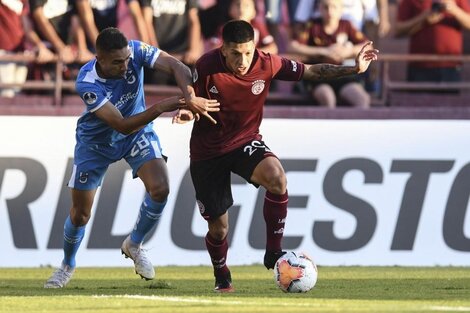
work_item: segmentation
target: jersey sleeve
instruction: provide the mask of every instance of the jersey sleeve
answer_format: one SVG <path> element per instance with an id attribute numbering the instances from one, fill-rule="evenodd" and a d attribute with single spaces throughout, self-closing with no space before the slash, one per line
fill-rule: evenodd
<path id="1" fill-rule="evenodd" d="M 153 67 L 160 53 L 162 51 L 155 47 L 140 41 L 132 40 L 129 43 L 131 51 L 132 57 L 134 60 L 135 64 L 141 67 L 143 66 L 151 68 Z"/>
<path id="2" fill-rule="evenodd" d="M 88 112 L 94 112 L 103 106 L 109 99 L 104 89 L 94 84 L 81 82 L 83 83 L 77 83 L 76 90 L 78 94 L 85 104 Z"/>
<path id="3" fill-rule="evenodd" d="M 271 55 L 272 60 L 273 76 L 274 80 L 275 79 L 287 81 L 298 81 L 302 79 L 305 67 L 305 64 L 276 55 Z"/>
<path id="4" fill-rule="evenodd" d="M 193 71 L 192 77 L 193 81 L 193 87 L 197 96 L 203 97 L 207 97 L 206 92 L 206 85 L 205 83 L 206 79 L 206 75 L 204 69 L 204 67 L 202 66 L 200 61 L 198 61 Z"/>

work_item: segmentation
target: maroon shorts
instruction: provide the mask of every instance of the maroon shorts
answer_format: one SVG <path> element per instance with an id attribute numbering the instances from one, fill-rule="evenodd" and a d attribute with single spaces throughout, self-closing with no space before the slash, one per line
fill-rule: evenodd
<path id="1" fill-rule="evenodd" d="M 191 161 L 190 168 L 191 175 L 196 194 L 196 199 L 201 214 L 206 220 L 216 218 L 224 214 L 233 204 L 233 200 L 231 188 L 231 172 L 240 176 L 250 183 L 259 188 L 259 186 L 251 181 L 251 177 L 255 168 L 261 161 L 267 157 L 272 156 L 276 157 L 262 140 L 253 140 L 230 152 L 218 157 L 212 159 L 196 161 Z"/>

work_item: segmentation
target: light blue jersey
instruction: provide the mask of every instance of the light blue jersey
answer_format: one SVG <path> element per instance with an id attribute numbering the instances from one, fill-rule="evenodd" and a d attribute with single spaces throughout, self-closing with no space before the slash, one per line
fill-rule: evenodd
<path id="1" fill-rule="evenodd" d="M 76 136 L 77 142 L 88 143 L 104 143 L 111 144 L 126 137 L 126 135 L 118 132 L 110 127 L 104 122 L 93 114 L 92 114 L 107 102 L 111 102 L 121 113 L 123 117 L 128 117 L 140 113 L 146 109 L 143 87 L 143 66 L 152 67 L 160 54 L 160 50 L 143 42 L 130 40 L 128 46 L 131 54 L 127 72 L 123 78 L 117 79 L 104 79 L 99 77 L 96 70 L 96 59 L 87 63 L 80 69 L 76 83 L 76 90 L 86 105 L 86 110 L 79 119 L 77 125 Z M 153 129 L 151 123 L 145 127 L 149 130 Z"/>
<path id="2" fill-rule="evenodd" d="M 137 177 L 137 172 L 143 164 L 151 160 L 163 157 L 159 139 L 150 123 L 138 131 L 129 135 L 125 135 L 113 129 L 93 113 L 108 102 L 112 103 L 121 113 L 124 118 L 140 113 L 146 109 L 143 88 L 143 66 L 152 67 L 160 54 L 160 50 L 139 41 L 129 41 L 129 48 L 131 53 L 127 71 L 124 78 L 116 79 L 104 79 L 99 77 L 96 70 L 96 60 L 90 61 L 81 68 L 76 84 L 77 92 L 86 104 L 86 110 L 79 119 L 77 123 L 73 171 L 68 186 L 80 190 L 92 190 L 100 186 L 108 166 L 117 161 L 124 158 L 133 170 L 133 178 Z"/>

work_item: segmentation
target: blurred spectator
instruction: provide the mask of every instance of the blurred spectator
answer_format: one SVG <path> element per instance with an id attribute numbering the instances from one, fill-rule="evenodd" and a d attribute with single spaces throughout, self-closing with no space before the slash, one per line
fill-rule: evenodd
<path id="1" fill-rule="evenodd" d="M 309 22 L 305 33 L 303 33 L 295 40 L 293 40 L 289 48 L 290 52 L 299 54 L 308 58 L 307 62 L 314 63 L 323 63 L 342 64 L 346 63 L 358 53 L 367 39 L 363 33 L 355 28 L 349 21 L 341 19 L 342 11 L 342 0 L 320 0 L 319 9 L 320 17 L 316 18 Z M 330 108 L 336 107 L 337 102 L 337 98 L 349 105 L 361 108 L 368 108 L 370 105 L 370 96 L 364 89 L 360 82 L 360 78 L 356 76 L 352 76 L 337 80 L 325 82 L 321 81 L 308 85 L 312 96 L 319 105 Z"/>
<path id="2" fill-rule="evenodd" d="M 409 53 L 415 54 L 461 55 L 463 52 L 463 29 L 470 29 L 470 6 L 467 0 L 444 0 L 440 1 L 424 0 L 403 0 L 399 2 L 396 27 L 395 25 L 396 36 L 410 36 Z M 443 62 L 413 62 L 408 65 L 407 80 L 412 81 L 452 82 L 461 81 L 461 72 L 460 63 L 456 62 Z"/>
<path id="3" fill-rule="evenodd" d="M 292 37 L 292 30 L 290 26 L 294 22 L 299 0 L 264 0 L 266 21 L 268 26 L 269 31 L 274 37 L 276 42 L 281 49 L 281 52 L 284 52 L 284 47 L 286 47 L 290 41 Z M 283 9 L 285 4 L 285 8 L 287 8 L 288 19 L 286 22 L 284 19 L 285 15 Z M 283 27 L 283 24 L 287 26 L 288 27 Z"/>
<path id="4" fill-rule="evenodd" d="M 144 17 L 149 35 L 151 44 L 169 53 L 183 61 L 187 66 L 192 66 L 202 54 L 204 49 L 201 32 L 201 26 L 198 14 L 198 0 L 141 0 Z M 158 71 L 146 71 L 145 77 L 146 83 L 169 84 L 176 84 L 172 76 Z"/>
<path id="5" fill-rule="evenodd" d="M 41 41 L 33 29 L 29 16 L 27 0 L 2 0 L 0 3 L 0 28 L 4 35 L 0 36 L 0 55 L 23 53 L 36 53 L 36 62 L 41 63 L 49 62 L 54 59 L 54 55 Z M 20 84 L 26 81 L 28 69 L 26 64 L 22 63 L 6 62 L 0 62 L 0 83 L 15 83 Z M 0 96 L 5 97 L 12 97 L 21 89 L 17 88 L 4 88 L 0 90 Z"/>
<path id="6" fill-rule="evenodd" d="M 355 28 L 362 31 L 369 39 L 373 41 L 376 48 L 380 49 L 380 38 L 384 37 L 389 33 L 391 28 L 389 14 L 388 0 L 343 0 L 343 9 L 342 18 L 351 22 Z M 310 18 L 315 18 L 321 16 L 318 8 L 320 0 L 300 0 L 295 17 L 296 27 L 301 29 L 298 24 L 304 23 Z M 369 69 L 365 74 L 365 86 L 367 91 L 372 92 L 378 92 L 380 88 L 378 62 L 372 63 Z"/>
<path id="7" fill-rule="evenodd" d="M 362 31 L 367 34 L 368 23 L 374 28 L 373 32 L 377 34 L 378 37 L 383 37 L 387 35 L 390 30 L 390 24 L 388 10 L 388 0 L 343 0 L 343 8 L 342 19 L 345 19 L 351 22 L 355 28 Z M 318 9 L 319 4 L 319 0 L 299 0 L 299 4 L 295 16 L 295 22 L 307 22 L 311 17 L 315 18 L 320 16 L 320 13 Z"/>
<path id="8" fill-rule="evenodd" d="M 226 22 L 232 19 L 248 21 L 253 27 L 255 34 L 254 40 L 257 48 L 267 53 L 276 54 L 278 53 L 278 48 L 273 37 L 269 32 L 263 20 L 256 19 L 257 13 L 255 0 L 231 0 L 228 9 L 228 14 L 229 18 Z M 217 48 L 222 44 L 222 31 L 223 25 L 221 25 L 216 36 L 212 37 L 210 40 L 210 49 Z"/>
<path id="9" fill-rule="evenodd" d="M 38 32 L 41 38 L 47 41 L 52 47 L 62 61 L 67 64 L 75 62 L 84 63 L 94 57 L 92 53 L 87 48 L 85 35 L 83 29 L 73 15 L 73 6 L 71 2 L 67 0 L 30 0 L 31 14 L 34 22 L 35 28 Z M 75 50 L 73 44 L 75 44 Z"/>
<path id="10" fill-rule="evenodd" d="M 224 0 L 218 0 L 208 1 L 200 0 L 199 17 L 201 25 L 201 30 L 202 34 L 205 39 L 209 39 L 217 35 L 219 29 L 224 23 L 230 19 L 228 12 L 230 1 Z M 202 2 L 205 6 L 200 6 Z"/>
<path id="11" fill-rule="evenodd" d="M 118 27 L 118 12 L 119 0 L 109 0 L 105 1 L 99 0 L 77 0 L 76 3 L 78 13 L 82 24 L 90 44 L 94 46 L 99 32 L 108 27 Z M 125 0 L 136 29 L 140 41 L 149 43 L 150 39 L 148 34 L 140 5 L 138 0 Z"/>

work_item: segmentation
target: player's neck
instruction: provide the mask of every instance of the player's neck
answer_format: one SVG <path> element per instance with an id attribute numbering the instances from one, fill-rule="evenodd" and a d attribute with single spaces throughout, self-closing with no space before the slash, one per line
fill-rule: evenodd
<path id="1" fill-rule="evenodd" d="M 96 72 L 99 77 L 103 79 L 108 79 L 107 75 L 104 74 L 100 67 L 99 63 L 97 61 L 95 64 Z"/>

